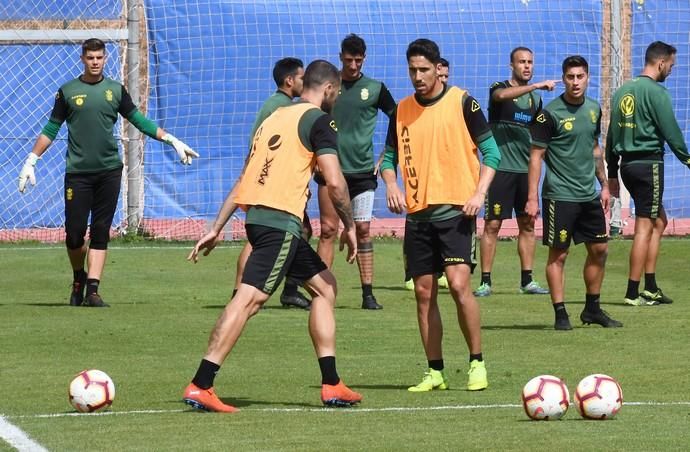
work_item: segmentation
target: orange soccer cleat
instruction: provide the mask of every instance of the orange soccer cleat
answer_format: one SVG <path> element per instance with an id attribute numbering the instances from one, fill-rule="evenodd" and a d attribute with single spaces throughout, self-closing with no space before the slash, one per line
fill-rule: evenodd
<path id="1" fill-rule="evenodd" d="M 362 400 L 362 395 L 353 391 L 344 384 L 342 380 L 336 385 L 331 385 L 323 384 L 321 391 L 321 398 L 324 405 L 336 407 L 349 407 L 358 403 Z"/>
<path id="2" fill-rule="evenodd" d="M 223 403 L 217 396 L 213 388 L 205 389 L 201 389 L 193 383 L 190 383 L 186 388 L 184 392 L 183 401 L 187 404 L 197 409 L 212 412 L 232 413 L 240 410 L 230 405 Z"/>

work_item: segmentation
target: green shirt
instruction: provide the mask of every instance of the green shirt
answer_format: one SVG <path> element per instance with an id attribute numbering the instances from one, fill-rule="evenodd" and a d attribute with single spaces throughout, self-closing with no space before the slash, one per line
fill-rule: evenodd
<path id="1" fill-rule="evenodd" d="M 278 90 L 264 102 L 257 115 L 251 130 L 250 139 L 250 148 L 255 134 L 261 123 L 280 107 L 288 106 L 292 104 L 292 98 L 282 91 Z"/>
<path id="2" fill-rule="evenodd" d="M 395 102 L 384 84 L 380 82 L 362 75 L 359 79 L 352 81 L 342 81 L 341 89 L 333 110 L 333 114 L 338 130 L 338 154 L 343 173 L 348 174 L 373 172 L 375 166 L 373 145 L 372 140 L 376 125 L 378 110 L 382 111 L 390 118 L 395 108 Z"/>
<path id="3" fill-rule="evenodd" d="M 315 153 L 315 155 L 336 154 L 337 144 L 337 134 L 332 124 L 334 119 L 328 114 L 318 109 L 311 109 L 304 113 L 298 123 L 298 135 L 301 142 L 307 150 Z M 247 211 L 245 223 L 261 225 L 288 232 L 298 237 L 302 237 L 302 223 L 298 217 L 290 213 L 262 206 L 252 206 Z"/>
<path id="4" fill-rule="evenodd" d="M 670 97 L 666 88 L 654 80 L 646 76 L 640 76 L 625 83 L 614 93 L 611 104 L 611 116 L 606 139 L 606 153 L 611 177 L 617 177 L 619 155 L 627 155 L 634 160 L 635 154 L 663 154 L 665 140 L 679 160 L 690 166 L 690 156 L 681 130 L 675 118 Z"/>
<path id="5" fill-rule="evenodd" d="M 126 117 L 137 110 L 121 83 L 106 77 L 96 83 L 87 83 L 78 78 L 64 84 L 57 93 L 55 104 L 49 120 L 59 125 L 66 121 L 68 128 L 68 143 L 66 173 L 100 172 L 122 167 L 117 144 L 113 134 L 113 129 L 118 117 L 118 113 Z"/>
<path id="6" fill-rule="evenodd" d="M 529 129 L 529 125 L 537 113 L 542 107 L 542 101 L 540 95 L 534 91 L 515 98 L 500 102 L 493 99 L 494 92 L 498 89 L 503 89 L 511 87 L 510 82 L 507 80 L 502 82 L 496 82 L 490 86 L 490 97 L 488 111 L 488 120 L 497 144 L 501 153 L 501 161 L 498 170 L 506 172 L 519 173 L 528 173 L 531 139 Z"/>
<path id="7" fill-rule="evenodd" d="M 549 103 L 537 116 L 531 127 L 532 146 L 546 149 L 545 155 L 546 169 L 542 190 L 542 197 L 550 200 L 580 202 L 591 201 L 598 196 L 595 184 L 595 166 L 593 151 L 598 142 L 600 132 L 601 110 L 598 102 L 587 97 L 581 105 L 568 104 L 562 95 Z"/>

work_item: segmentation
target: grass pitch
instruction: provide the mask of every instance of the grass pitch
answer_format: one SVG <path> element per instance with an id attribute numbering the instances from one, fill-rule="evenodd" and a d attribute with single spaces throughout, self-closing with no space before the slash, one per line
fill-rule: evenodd
<path id="1" fill-rule="evenodd" d="M 414 296 L 403 288 L 400 241 L 377 240 L 374 293 L 385 309 L 375 312 L 361 310 L 357 268 L 336 257 L 335 273 L 339 281 L 338 320 L 338 370 L 345 383 L 364 394 L 364 403 L 351 410 L 322 409 L 319 398 L 320 376 L 307 331 L 307 312 L 281 308 L 276 295 L 250 323 L 216 379 L 217 394 L 243 411 L 233 415 L 191 413 L 181 401 L 182 390 L 192 376 L 204 352 L 209 332 L 231 293 L 238 247 L 221 247 L 195 265 L 184 261 L 190 247 L 113 245 L 100 291 L 111 309 L 70 308 L 67 304 L 71 279 L 64 248 L 17 245 L 0 245 L 0 320 L 0 414 L 49 450 L 414 450 L 429 448 L 440 450 L 686 450 L 690 440 L 687 426 L 690 419 L 689 283 L 685 273 L 690 247 L 690 240 L 664 238 L 658 272 L 659 285 L 676 301 L 671 306 L 635 307 L 623 306 L 630 241 L 611 241 L 602 297 L 604 310 L 625 324 L 621 330 L 579 325 L 578 316 L 585 302 L 581 273 L 585 247 L 573 247 L 566 266 L 568 308 L 575 330 L 556 333 L 548 296 L 518 295 L 519 267 L 515 242 L 500 242 L 493 277 L 494 295 L 481 300 L 484 350 L 491 387 L 483 392 L 466 392 L 467 350 L 456 323 L 454 304 L 445 289 L 440 294 L 445 333 L 444 352 L 451 390 L 419 394 L 408 393 L 406 387 L 419 382 L 426 365 L 417 329 Z M 626 404 L 614 421 L 582 421 L 573 406 L 560 422 L 530 422 L 519 407 L 521 387 L 532 377 L 544 373 L 563 377 L 572 395 L 580 378 L 592 373 L 605 373 L 620 380 Z M 103 369 L 115 380 L 117 396 L 107 415 L 75 415 L 67 399 L 67 387 L 73 375 L 85 368 Z M 544 284 L 545 249 L 538 245 L 534 277 Z M 10 449 L 0 438 L 0 450 Z"/>

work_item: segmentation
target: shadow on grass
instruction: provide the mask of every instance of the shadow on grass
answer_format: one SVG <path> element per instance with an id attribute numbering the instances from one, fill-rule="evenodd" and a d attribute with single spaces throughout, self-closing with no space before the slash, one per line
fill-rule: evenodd
<path id="1" fill-rule="evenodd" d="M 511 325 L 482 325 L 481 328 L 483 330 L 548 330 L 553 331 L 553 325 L 537 324 L 526 324 L 522 325 L 515 324 Z"/>

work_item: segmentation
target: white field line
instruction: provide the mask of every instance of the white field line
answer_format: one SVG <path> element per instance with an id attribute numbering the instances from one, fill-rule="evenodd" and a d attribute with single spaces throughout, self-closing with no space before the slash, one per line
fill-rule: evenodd
<path id="1" fill-rule="evenodd" d="M 24 431 L 7 421 L 4 417 L 0 415 L 0 438 L 16 449 L 20 452 L 47 452 L 47 450 L 28 436 Z"/>
<path id="2" fill-rule="evenodd" d="M 420 407 L 391 407 L 369 408 L 358 407 L 342 409 L 321 407 L 306 408 L 241 408 L 240 411 L 255 412 L 288 413 L 295 412 L 318 412 L 329 413 L 334 411 L 355 413 L 410 412 L 468 410 L 485 410 L 515 408 L 520 408 L 522 404 L 485 404 L 481 405 L 455 405 Z M 80 413 L 76 412 L 22 415 L 5 415 L 6 418 L 21 419 L 54 418 L 89 416 L 109 416 L 151 414 L 170 414 L 191 411 L 191 409 L 155 410 L 108 411 L 93 413 Z M 678 406 L 690 406 L 690 401 L 663 402 L 651 401 L 641 401 L 639 402 L 624 402 L 625 406 L 659 407 Z"/>

